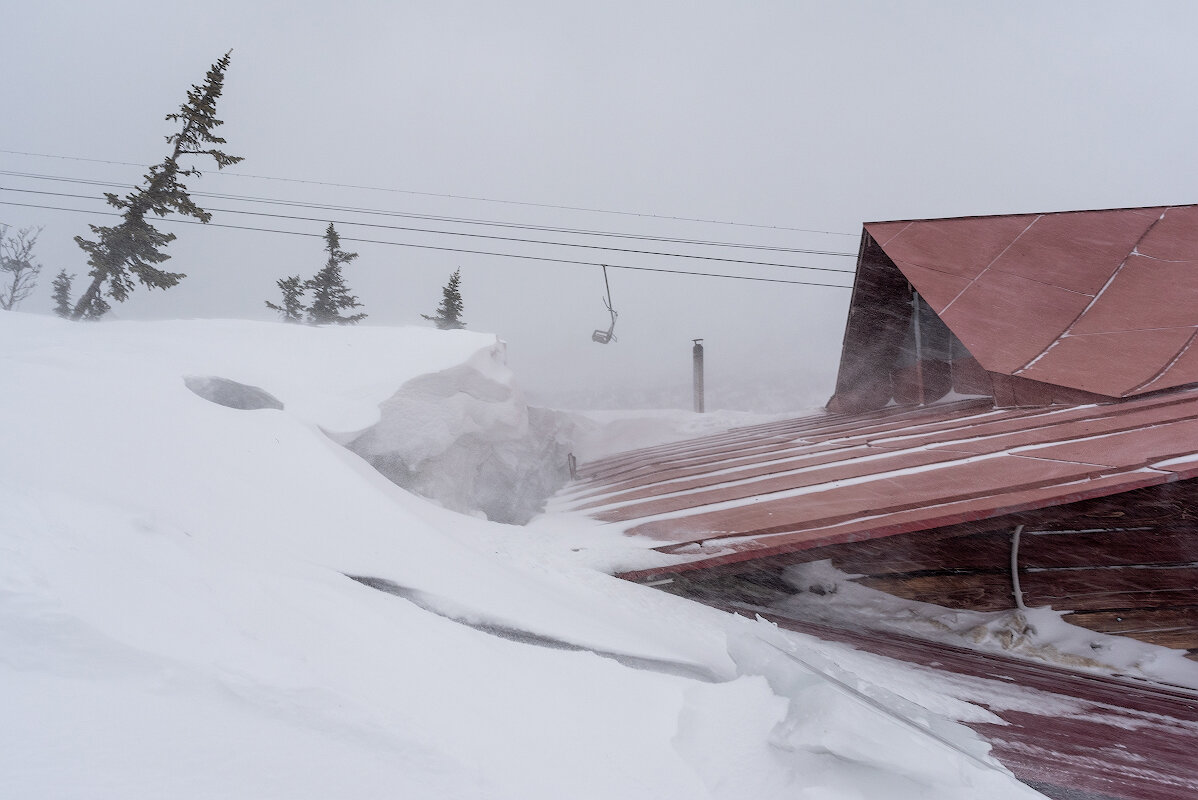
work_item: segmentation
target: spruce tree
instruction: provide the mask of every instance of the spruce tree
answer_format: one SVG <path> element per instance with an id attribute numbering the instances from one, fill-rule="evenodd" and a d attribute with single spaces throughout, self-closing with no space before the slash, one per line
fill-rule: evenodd
<path id="1" fill-rule="evenodd" d="M 282 294 L 282 307 L 269 301 L 264 301 L 267 307 L 278 312 L 283 315 L 283 321 L 291 323 L 300 323 L 304 321 L 304 316 L 307 310 L 303 303 L 304 285 L 299 276 L 297 275 L 278 280 L 277 284 Z"/>
<path id="2" fill-rule="evenodd" d="M 63 268 L 52 282 L 52 298 L 54 302 L 54 313 L 58 316 L 65 319 L 71 317 L 72 309 L 70 295 L 74 275 L 68 275 Z"/>
<path id="3" fill-rule="evenodd" d="M 224 75 L 230 61 L 231 50 L 209 68 L 203 85 L 193 85 L 178 113 L 167 114 L 166 121 L 181 123 L 180 131 L 167 137 L 167 143 L 173 145 L 170 155 L 161 163 L 151 167 L 144 177 L 141 185 L 123 197 L 106 192 L 107 202 L 121 212 L 122 222 L 112 227 L 90 225 L 95 241 L 76 236 L 74 241 L 88 254 L 91 282 L 76 304 L 71 314 L 72 319 L 101 317 L 110 307 L 103 295 L 122 303 L 134 287 L 134 277 L 147 287 L 165 289 L 175 285 L 186 275 L 164 271 L 155 266 L 169 259 L 163 249 L 177 237 L 172 233 L 162 233 L 146 220 L 150 212 L 160 217 L 175 213 L 207 223 L 212 215 L 194 203 L 181 179 L 202 174 L 196 167 L 182 168 L 179 162 L 183 156 L 211 156 L 219 169 L 238 163 L 243 158 L 228 155 L 216 147 L 227 141 L 212 132 L 224 122 L 215 117 L 216 103 L 222 92 Z"/>
<path id="4" fill-rule="evenodd" d="M 443 291 L 442 304 L 437 308 L 434 316 L 421 315 L 424 319 L 433 321 L 438 328 L 443 330 L 452 329 L 462 329 L 467 327 L 461 318 L 463 307 L 463 303 L 459 288 L 460 280 L 460 267 L 450 277 Z"/>
<path id="5" fill-rule="evenodd" d="M 308 321 L 313 324 L 355 324 L 368 315 L 363 313 L 342 316 L 340 311 L 361 307 L 357 297 L 350 295 L 344 281 L 341 267 L 357 258 L 359 254 L 343 251 L 340 247 L 340 239 L 331 221 L 324 235 L 326 243 L 325 249 L 329 255 L 325 266 L 310 280 L 305 282 L 304 289 L 312 291 L 312 302 L 308 309 Z"/>

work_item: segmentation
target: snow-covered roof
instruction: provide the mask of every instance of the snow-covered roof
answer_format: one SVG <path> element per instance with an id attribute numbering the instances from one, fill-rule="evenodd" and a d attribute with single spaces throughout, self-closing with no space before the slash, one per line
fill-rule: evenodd
<path id="1" fill-rule="evenodd" d="M 555 509 L 573 510 L 660 542 L 656 549 L 673 557 L 666 564 L 625 574 L 636 579 L 751 562 L 835 544 L 872 539 L 1068 503 L 1198 476 L 1198 389 L 1162 393 L 1115 403 L 1029 409 L 993 409 L 988 398 L 920 408 L 892 408 L 856 415 L 831 413 L 734 430 L 725 434 L 628 453 L 587 466 L 579 481 L 555 500 Z"/>

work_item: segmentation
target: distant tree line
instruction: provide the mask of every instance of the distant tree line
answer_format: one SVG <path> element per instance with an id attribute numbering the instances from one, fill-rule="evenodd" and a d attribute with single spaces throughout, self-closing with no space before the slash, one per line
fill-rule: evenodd
<path id="1" fill-rule="evenodd" d="M 341 314 L 361 306 L 357 297 L 349 293 L 341 268 L 358 257 L 357 253 L 346 252 L 340 248 L 340 237 L 331 221 L 324 234 L 328 256 L 325 265 L 313 278 L 304 280 L 298 275 L 289 276 L 275 281 L 281 296 L 279 303 L 265 301 L 266 307 L 277 312 L 284 322 L 318 325 L 325 324 L 355 324 L 366 317 L 367 313 Z M 462 319 L 463 303 L 460 291 L 460 269 L 456 269 L 442 291 L 442 301 L 433 315 L 420 315 L 443 330 L 466 328 Z"/>

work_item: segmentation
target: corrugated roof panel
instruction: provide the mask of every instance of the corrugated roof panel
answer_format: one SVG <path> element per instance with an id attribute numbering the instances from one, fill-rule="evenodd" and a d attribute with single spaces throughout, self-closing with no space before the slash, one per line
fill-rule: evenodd
<path id="1" fill-rule="evenodd" d="M 1138 252 L 1155 259 L 1198 261 L 1198 206 L 1182 206 L 1162 210 L 1163 217 L 1144 237 L 1137 247 Z"/>
<path id="2" fill-rule="evenodd" d="M 1091 437 L 1055 445 L 1037 447 L 1025 455 L 1034 459 L 1056 459 L 1087 464 L 1099 464 L 1114 468 L 1133 468 L 1192 454 L 1198 441 L 1198 419 L 1187 419 L 1156 425 L 1136 428 L 1128 431 L 1102 436 Z M 1023 452 L 1018 450 L 1013 454 L 1023 456 Z"/>
<path id="3" fill-rule="evenodd" d="M 1030 379 L 1061 384 L 1088 391 L 1115 396 L 1134 394 L 1143 385 L 1152 379 L 1177 356 L 1194 332 L 1190 327 L 1070 336 L 1060 339 L 1035 363 L 1017 374 Z"/>
<path id="4" fill-rule="evenodd" d="M 1198 382 L 1198 354 L 1179 357 L 1178 329 L 1198 328 L 1198 206 L 1181 206 L 868 223 L 864 227 L 898 268 L 984 368 L 1000 374 L 1019 375 L 1048 384 L 1114 397 Z M 1140 336 L 1121 336 L 1074 343 L 1074 336 L 1117 331 L 1157 331 Z"/>
<path id="5" fill-rule="evenodd" d="M 1160 376 L 1140 387 L 1140 391 L 1156 391 L 1175 387 L 1198 381 L 1198 347 L 1193 336 L 1182 351 L 1171 365 L 1166 368 Z"/>
<path id="6" fill-rule="evenodd" d="M 1171 404 L 1158 402 L 1160 398 L 1153 396 L 1154 403 L 1145 403 L 1134 409 L 1124 409 L 1118 414 L 1109 414 L 1091 407 L 1076 408 L 1064 413 L 1046 415 L 1039 420 L 1017 419 L 1002 425 L 976 426 L 968 431 L 969 436 L 963 438 L 959 430 L 955 439 L 942 435 L 936 438 L 920 437 L 914 441 L 934 449 L 942 449 L 974 454 L 985 454 L 1043 445 L 1046 440 L 1072 440 L 1109 436 L 1126 431 L 1166 424 L 1198 417 L 1198 407 L 1190 404 L 1180 411 Z"/>
<path id="7" fill-rule="evenodd" d="M 752 535 L 658 547 L 661 552 L 679 556 L 673 564 L 622 574 L 627 578 L 640 579 L 672 573 L 748 564 L 759 559 L 792 556 L 817 547 L 869 540 L 1006 514 L 1064 504 L 1156 485 L 1163 482 L 1158 472 L 1140 471 L 1095 478 L 1082 482 L 1009 491 L 1002 495 L 1003 506 L 996 510 L 994 497 L 975 498 L 893 513 L 873 518 L 860 518 L 841 523 L 767 535 Z"/>
<path id="8" fill-rule="evenodd" d="M 903 221 L 899 222 L 891 222 L 867 223 L 866 227 L 869 229 L 872 236 L 880 245 L 884 246 L 911 224 L 911 221 Z"/>
<path id="9" fill-rule="evenodd" d="M 1090 303 L 1089 296 L 1040 283 L 1007 273 L 987 271 L 939 315 L 943 321 L 987 370 L 1011 374 L 1035 358 L 1056 341 L 1062 332 Z"/>
<path id="10" fill-rule="evenodd" d="M 856 483 L 840 482 L 815 491 L 816 484 L 791 491 L 809 490 L 794 496 L 774 500 L 764 495 L 753 502 L 726 508 L 649 521 L 630 527 L 628 533 L 674 543 L 723 537 L 751 531 L 759 535 L 843 522 L 867 515 L 882 517 L 892 513 L 952 502 L 993 496 L 1002 493 L 1076 481 L 1098 476 L 1104 468 L 1093 465 L 1011 457 L 961 459 L 950 465 L 943 462 L 935 468 L 894 474 L 881 473 Z"/>
<path id="11" fill-rule="evenodd" d="M 983 217 L 940 220 L 924 220 L 906 223 L 898 231 L 891 227 L 895 223 L 868 223 L 864 226 L 891 258 L 947 274 L 970 279 L 975 278 L 1019 236 L 1039 216 L 1034 214 L 999 217 Z M 879 239 L 875 231 L 887 238 Z"/>
<path id="12" fill-rule="evenodd" d="M 716 476 L 707 481 L 695 480 L 688 486 L 659 486 L 645 494 L 635 492 L 612 496 L 609 501 L 613 503 L 641 500 L 631 505 L 607 510 L 595 510 L 591 515 L 600 520 L 609 522 L 624 521 L 722 503 L 825 484 L 829 482 L 856 478 L 861 475 L 861 465 L 841 457 L 837 462 L 820 464 L 817 470 L 797 459 L 790 470 L 781 470 L 784 474 L 776 475 L 774 468 L 763 474 L 753 470 L 741 470 Z M 901 453 L 887 460 L 892 470 L 908 469 L 951 460 L 959 460 L 960 456 L 951 453 L 925 450 Z"/>
<path id="13" fill-rule="evenodd" d="M 663 543 L 657 549 L 678 559 L 657 573 L 724 565 L 839 543 L 889 536 L 1112 494 L 1198 475 L 1198 389 L 1182 389 L 1110 404 L 1056 408 L 984 411 L 974 402 L 861 415 L 820 415 L 795 422 L 782 459 L 776 449 L 750 451 L 765 438 L 779 445 L 778 434 L 788 426 L 776 424 L 734 431 L 714 439 L 680 443 L 608 460 L 606 464 L 640 465 L 631 472 L 605 469 L 563 491 L 553 502 L 556 511 L 574 511 L 611 522 L 617 531 L 644 535 Z M 737 440 L 749 447 L 737 457 Z"/>
<path id="14" fill-rule="evenodd" d="M 1198 299 L 1198 264 L 1191 262 L 1172 262 L 1132 255 L 1116 274 L 1107 287 L 1068 331 L 1071 335 L 1133 330 L 1147 330 L 1196 326 L 1197 321 L 1193 305 Z"/>
<path id="15" fill-rule="evenodd" d="M 937 272 L 905 262 L 896 262 L 900 269 L 916 289 L 933 308 L 943 308 L 957 298 L 971 283 L 970 279 Z"/>
<path id="16" fill-rule="evenodd" d="M 1122 211 L 1095 211 L 1093 212 L 1043 215 L 993 263 L 991 269 L 1092 296 L 1097 293 L 1132 251 L 1136 243 L 1156 220 L 1156 216 Z"/>

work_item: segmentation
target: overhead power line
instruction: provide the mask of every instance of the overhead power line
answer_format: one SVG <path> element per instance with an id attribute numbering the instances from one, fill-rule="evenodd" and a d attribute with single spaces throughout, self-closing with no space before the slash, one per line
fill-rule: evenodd
<path id="1" fill-rule="evenodd" d="M 560 258 L 411 243 L 341 236 L 341 241 L 364 243 L 476 255 L 480 255 L 541 262 L 591 266 L 606 266 L 612 269 L 741 280 L 772 283 L 849 289 L 853 287 L 840 284 L 829 284 L 806 281 L 659 268 Z M 204 225 L 221 228 L 314 238 L 324 238 L 322 234 L 211 222 L 207 223 L 177 218 L 164 218 L 158 221 L 175 224 Z M 117 212 L 100 211 L 0 200 L 0 205 L 108 216 L 120 216 Z"/>
<path id="2" fill-rule="evenodd" d="M 778 230 L 830 235 L 857 237 L 856 233 L 701 218 L 657 214 L 503 199 L 480 196 L 430 192 L 394 188 L 249 174 L 237 172 L 222 171 L 217 174 L 236 177 L 279 182 L 361 190 L 492 203 L 499 204 L 573 211 L 663 220 L 681 221 L 749 228 Z M 130 162 L 1 149 L 0 153 L 14 155 L 145 168 L 149 165 Z"/>
<path id="3" fill-rule="evenodd" d="M 208 207 L 209 211 L 296 221 L 320 223 L 328 222 L 344 226 L 355 226 L 415 233 L 449 236 L 556 247 L 563 247 L 629 254 L 689 259 L 756 266 L 763 266 L 814 271 L 841 273 L 850 273 L 854 271 L 839 268 L 819 267 L 713 256 L 698 255 L 553 241 L 413 227 L 312 217 L 263 212 Z M 0 191 L 89 200 L 103 200 L 96 196 L 38 190 L 12 188 L 0 186 Z"/>
<path id="4" fill-rule="evenodd" d="M 589 236 L 737 249 L 746 249 L 766 251 L 856 258 L 857 252 L 826 250 L 765 245 L 601 231 L 590 229 L 515 223 L 464 217 L 447 216 L 308 202 L 223 193 L 191 191 L 192 196 L 231 200 L 242 202 L 400 218 L 522 230 L 528 230 Z M 131 185 L 109 181 L 6 170 L 0 170 L 0 175 L 27 179 L 95 186 L 123 188 L 135 188 Z"/>

